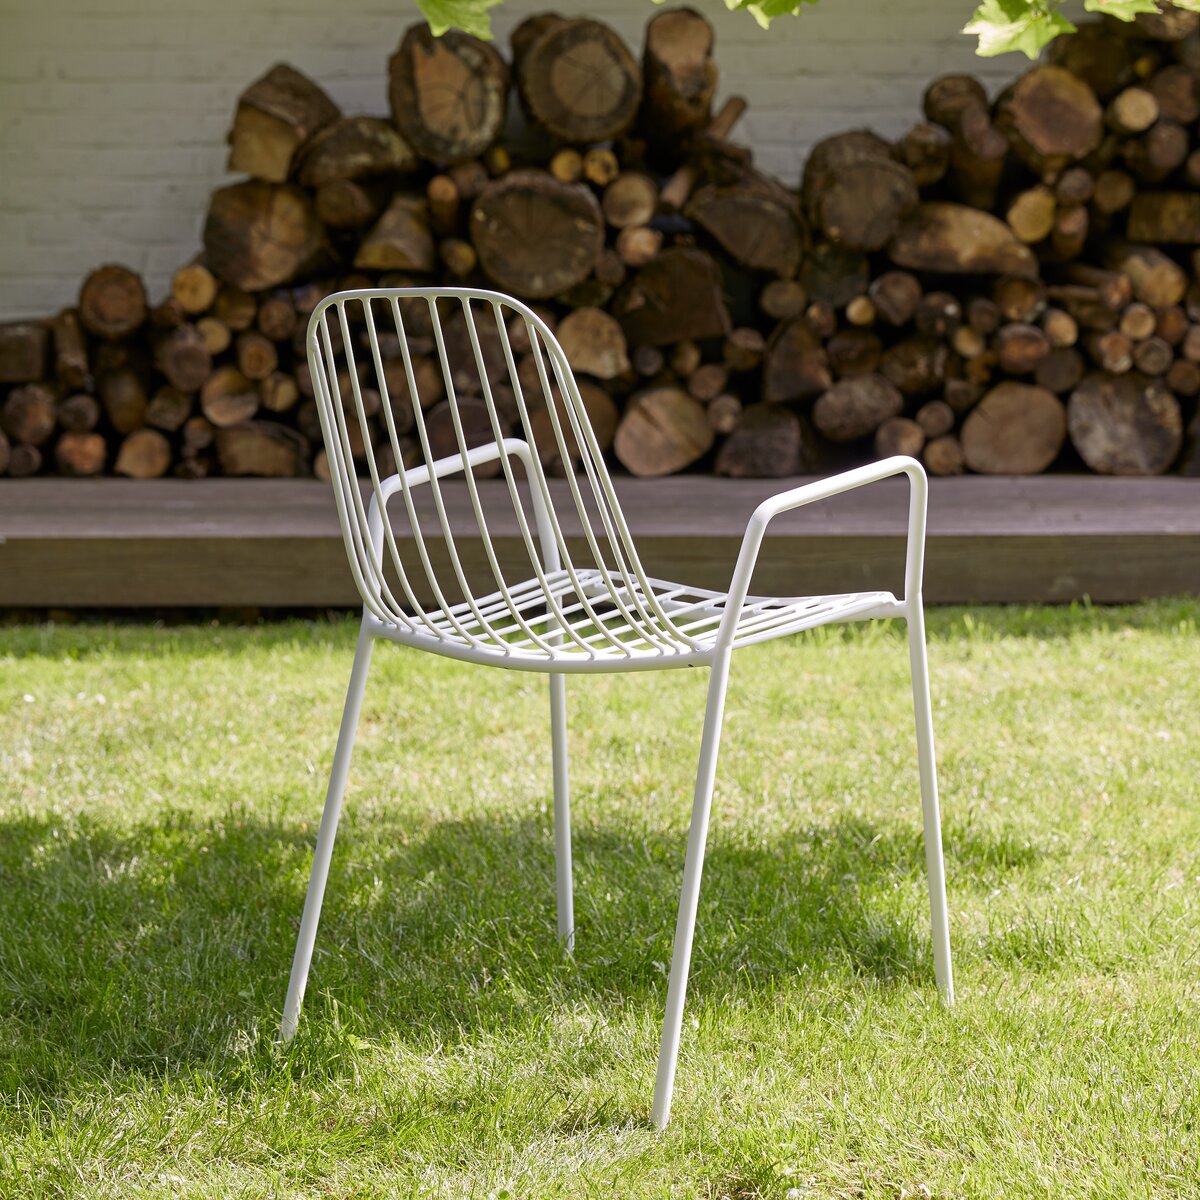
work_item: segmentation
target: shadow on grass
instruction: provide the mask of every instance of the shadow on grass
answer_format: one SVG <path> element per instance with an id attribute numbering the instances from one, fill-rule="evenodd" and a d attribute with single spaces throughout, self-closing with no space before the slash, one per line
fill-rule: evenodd
<path id="1" fill-rule="evenodd" d="M 0 928 L 0 1096 L 57 1094 L 87 1076 L 197 1068 L 233 1087 L 249 1056 L 268 1072 L 280 1066 L 270 1047 L 287 977 L 311 856 L 312 832 L 235 813 L 205 824 L 177 812 L 126 833 L 87 820 L 69 826 L 28 818 L 0 823 L 0 883 L 6 916 Z M 684 850 L 684 834 L 637 836 L 617 827 L 580 827 L 575 838 L 578 942 L 573 959 L 555 941 L 550 827 L 546 818 L 444 821 L 408 844 L 394 817 L 346 827 L 338 843 L 308 996 L 306 1041 L 329 1041 L 330 1027 L 368 1037 L 395 1036 L 415 1044 L 445 1043 L 530 1022 L 577 1003 L 644 1008 L 659 1019 Z M 917 831 L 845 818 L 747 846 L 714 838 L 706 864 L 690 1002 L 752 990 L 803 971 L 850 973 L 932 987 L 922 848 Z M 961 829 L 950 835 L 952 888 L 981 889 L 1038 855 L 1014 839 Z"/>

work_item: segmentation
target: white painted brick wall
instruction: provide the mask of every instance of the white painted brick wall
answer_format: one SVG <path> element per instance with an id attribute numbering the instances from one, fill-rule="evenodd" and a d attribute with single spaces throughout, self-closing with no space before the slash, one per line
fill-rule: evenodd
<path id="1" fill-rule="evenodd" d="M 143 272 L 155 298 L 161 294 L 172 270 L 196 251 L 209 191 L 226 181 L 224 139 L 238 92 L 277 60 L 288 60 L 317 79 L 347 112 L 386 113 L 386 61 L 417 9 L 403 0 L 113 0 L 0 0 L 0 317 L 51 312 L 74 299 L 84 272 L 104 261 L 122 261 Z M 728 13 L 719 0 L 702 0 L 700 6 L 715 23 L 723 93 L 742 92 L 751 103 L 738 135 L 755 146 L 758 162 L 790 182 L 796 180 L 807 147 L 824 134 L 864 124 L 895 135 L 917 118 L 922 89 L 931 77 L 954 69 L 974 70 L 993 87 L 1020 69 L 1022 59 L 977 60 L 970 40 L 958 32 L 972 8 L 971 0 L 828 0 L 763 32 L 746 13 Z M 533 10 L 587 13 L 612 23 L 636 48 L 652 8 L 647 0 L 510 0 L 494 14 L 497 37 L 505 48 L 510 27 Z"/>

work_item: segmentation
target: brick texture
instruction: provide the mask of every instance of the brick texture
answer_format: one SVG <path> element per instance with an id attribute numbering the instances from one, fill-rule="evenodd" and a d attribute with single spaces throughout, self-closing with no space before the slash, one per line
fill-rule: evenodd
<path id="1" fill-rule="evenodd" d="M 43 4 L 0 1 L 0 317 L 45 313 L 74 300 L 83 273 L 105 260 L 124 262 L 144 273 L 154 297 L 161 294 L 172 270 L 196 251 L 209 191 L 226 180 L 224 139 L 238 92 L 273 63 L 285 59 L 314 76 L 348 112 L 386 113 L 386 59 L 417 12 L 413 5 L 377 0 L 275 0 L 260 4 L 223 0 L 193 6 L 157 0 L 50 0 Z M 741 92 L 751 104 L 738 133 L 755 147 L 758 162 L 791 183 L 797 179 L 807 146 L 826 133 L 865 125 L 895 135 L 917 118 L 923 86 L 935 75 L 956 69 L 974 70 L 993 88 L 1022 67 L 1023 59 L 976 60 L 971 41 L 958 32 L 972 5 L 944 0 L 828 0 L 763 32 L 749 15 L 708 0 L 702 7 L 715 25 L 723 93 Z M 493 19 L 501 46 L 520 17 L 542 9 L 594 15 L 613 24 L 636 47 L 652 9 L 647 0 L 567 0 L 535 6 L 527 0 L 508 0 Z"/>

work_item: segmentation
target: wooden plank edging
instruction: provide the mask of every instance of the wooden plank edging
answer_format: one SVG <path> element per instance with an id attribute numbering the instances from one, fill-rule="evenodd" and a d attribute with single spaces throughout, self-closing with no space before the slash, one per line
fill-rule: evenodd
<path id="1" fill-rule="evenodd" d="M 0 482 L 0 607 L 352 606 L 357 602 L 328 487 L 316 481 L 80 481 L 36 479 Z M 925 598 L 932 603 L 1119 601 L 1200 592 L 1200 480 L 1045 476 L 1022 479 L 964 478 L 932 480 Z M 906 496 L 903 481 L 893 481 L 786 516 L 773 526 L 754 585 L 758 591 L 794 594 L 899 586 Z M 649 572 L 702 586 L 726 586 L 747 516 L 763 497 L 802 480 L 733 480 L 685 476 L 653 481 L 622 479 L 616 484 Z M 468 558 L 483 563 L 461 485 L 447 493 Z M 515 523 L 496 525 L 500 554 L 520 552 Z"/>

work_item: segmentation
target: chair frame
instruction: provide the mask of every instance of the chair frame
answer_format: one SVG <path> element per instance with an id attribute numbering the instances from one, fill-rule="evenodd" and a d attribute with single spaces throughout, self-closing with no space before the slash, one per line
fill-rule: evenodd
<path id="1" fill-rule="evenodd" d="M 630 561 L 599 581 L 618 604 L 641 613 L 668 605 L 672 592 L 656 592 L 641 567 L 587 420 L 571 370 L 553 334 L 528 307 L 509 297 L 477 289 L 375 289 L 329 296 L 313 311 L 308 334 L 309 358 L 350 566 L 364 600 L 363 614 L 282 1016 L 280 1039 L 287 1043 L 297 1030 L 373 648 L 379 639 L 412 645 L 465 661 L 549 674 L 558 935 L 569 952 L 575 947 L 565 678 L 567 674 L 706 666 L 710 674 L 651 1115 L 655 1127 L 665 1128 L 670 1112 L 732 651 L 744 644 L 835 621 L 900 618 L 907 624 L 936 983 L 946 1004 L 954 997 L 922 594 L 928 485 L 922 466 L 912 458 L 897 456 L 781 492 L 760 503 L 748 521 L 727 594 L 689 592 L 712 598 L 707 609 L 684 603 L 680 612 L 705 612 L 710 634 L 702 642 L 671 622 L 655 629 L 666 647 L 610 651 L 598 633 L 599 652 L 560 614 L 532 648 L 516 652 L 494 642 L 475 645 L 442 623 L 439 637 L 388 607 L 383 572 L 385 543 L 397 554 L 385 506 L 401 492 L 412 516 L 410 489 L 432 486 L 443 525 L 446 519 L 437 481 L 451 475 L 464 474 L 488 552 L 493 553 L 472 472 L 485 464 L 501 461 L 512 499 L 518 501 L 509 462 L 523 465 L 535 520 L 541 564 L 540 587 L 563 570 L 564 539 L 554 517 L 552 497 L 530 438 L 500 436 L 483 445 L 468 448 L 454 410 L 460 452 L 431 461 L 421 424 L 425 463 L 381 478 L 370 456 L 373 496 L 365 511 L 347 448 L 344 409 L 329 362 L 334 358 L 324 314 L 334 307 L 348 338 L 345 303 L 360 300 L 367 315 L 376 368 L 380 366 L 371 303 L 391 303 L 413 395 L 416 391 L 397 300 L 425 298 L 431 309 L 448 396 L 455 403 L 436 304 L 450 297 L 463 303 L 480 372 L 484 367 L 470 307 L 473 301 L 491 305 L 500 323 L 501 304 L 521 316 L 548 357 L 593 486 L 600 488 Z M 749 586 L 768 527 L 779 515 L 900 474 L 908 478 L 909 495 L 903 600 L 882 592 L 813 599 L 832 601 L 808 621 L 775 619 L 771 599 L 751 603 Z M 530 586 L 557 614 L 564 611 L 549 590 L 539 593 Z M 351 380 L 358 414 L 366 427 L 358 380 Z M 547 372 L 539 370 L 544 393 L 553 397 Z M 504 600 L 513 612 L 513 599 L 498 573 Z M 740 634 L 749 612 L 758 623 Z M 486 617 L 484 610 L 468 594 L 469 607 Z M 581 587 L 578 598 L 591 610 Z"/>

